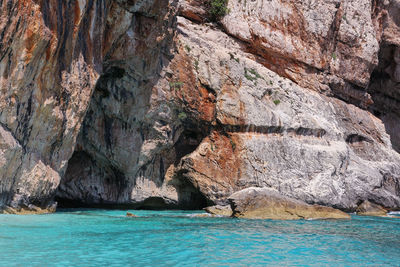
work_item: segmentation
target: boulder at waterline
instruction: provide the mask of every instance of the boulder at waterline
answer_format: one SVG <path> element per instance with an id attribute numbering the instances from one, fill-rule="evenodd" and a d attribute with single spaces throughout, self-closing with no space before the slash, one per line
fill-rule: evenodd
<path id="1" fill-rule="evenodd" d="M 357 215 L 368 216 L 386 216 L 387 214 L 387 210 L 386 210 L 381 206 L 373 203 L 367 200 L 363 201 L 358 207 L 356 211 L 357 213 Z"/>
<path id="2" fill-rule="evenodd" d="M 233 213 L 232 216 L 237 218 L 260 219 L 296 220 L 297 219 L 350 219 L 350 215 L 337 209 L 332 208 L 319 205 L 310 205 L 301 201 L 281 195 L 278 191 L 268 188 L 259 188 L 251 187 L 232 194 L 229 199 Z"/>
<path id="3" fill-rule="evenodd" d="M 232 210 L 230 206 L 228 205 L 223 206 L 221 205 L 214 205 L 216 206 L 211 206 L 204 208 L 205 211 L 210 214 L 215 215 L 230 217 L 232 214 Z"/>
<path id="4" fill-rule="evenodd" d="M 29 215 L 34 214 L 46 214 L 53 213 L 57 210 L 56 209 L 57 206 L 55 202 L 53 205 L 49 206 L 46 208 L 42 208 L 31 204 L 27 206 L 14 208 L 10 207 L 8 207 L 2 210 L 0 213 L 7 214 Z"/>

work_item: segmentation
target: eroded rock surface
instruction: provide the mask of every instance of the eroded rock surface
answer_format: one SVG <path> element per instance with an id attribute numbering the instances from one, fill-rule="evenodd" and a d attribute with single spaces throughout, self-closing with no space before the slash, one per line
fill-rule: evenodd
<path id="1" fill-rule="evenodd" d="M 303 202 L 281 195 L 278 191 L 268 188 L 258 188 L 252 187 L 237 192 L 230 196 L 229 199 L 233 211 L 232 216 L 237 218 L 258 219 L 296 220 L 299 219 L 350 219 L 350 215 L 334 208 L 317 205 L 309 205 Z"/>
<path id="2" fill-rule="evenodd" d="M 2 92 L 0 99 L 1 162 L 0 171 L 0 205 L 3 209 L 8 206 L 13 209 L 47 208 L 52 206 L 55 194 L 75 148 L 77 138 L 98 78 L 113 72 L 113 63 L 123 64 L 134 49 L 135 37 L 132 30 L 133 25 L 145 33 L 146 23 L 138 24 L 134 17 L 135 12 L 148 19 L 161 15 L 159 1 L 86 1 L 36 1 L 1 1 L 0 30 L 2 38 L 0 45 L 0 83 Z"/>
<path id="3" fill-rule="evenodd" d="M 115 52 L 114 58 L 108 60 L 107 67 L 97 83 L 81 132 L 75 152 L 70 161 L 66 174 L 57 194 L 59 200 L 73 200 L 88 204 L 118 204 L 131 203 L 153 208 L 177 205 L 178 193 L 174 186 L 165 186 L 164 179 L 167 169 L 174 161 L 176 157 L 172 147 L 181 132 L 176 133 L 178 121 L 174 122 L 169 105 L 160 93 L 158 87 L 169 87 L 168 83 L 162 79 L 163 69 L 173 55 L 169 53 L 173 42 L 175 19 L 174 7 L 167 1 L 142 1 L 147 3 L 146 7 L 130 8 L 126 32 L 120 38 L 119 43 L 114 46 Z M 188 200 L 193 200 L 188 192 Z"/>
<path id="4" fill-rule="evenodd" d="M 318 204 L 354 211 L 360 202 L 368 199 L 386 208 L 400 208 L 400 161 L 399 112 L 399 1 L 228 1 L 229 12 L 219 23 L 210 23 L 207 1 L 203 0 L 33 1 L 1 1 L 0 31 L 3 37 L 0 48 L 0 81 L 2 93 L 0 99 L 0 206 L 52 208 L 53 199 L 87 205 L 127 205 L 138 208 L 201 208 L 215 204 L 227 205 L 230 194 L 249 187 L 270 187 L 286 196 L 312 204 Z"/>
<path id="5" fill-rule="evenodd" d="M 216 92 L 216 101 L 215 126 L 194 152 L 183 158 L 179 165 L 182 175 L 199 187 L 201 192 L 215 203 L 224 204 L 227 197 L 236 191 L 250 186 L 271 187 L 289 196 L 311 203 L 316 203 L 351 210 L 355 209 L 359 200 L 372 199 L 383 206 L 392 207 L 399 205 L 399 176 L 400 172 L 399 155 L 392 149 L 389 137 L 381 121 L 368 112 L 340 100 L 322 95 L 303 88 L 279 76 L 253 60 L 253 55 L 242 52 L 242 43 L 216 30 L 196 25 L 185 19 L 179 19 L 179 29 L 185 37 L 183 43 L 191 48 L 189 53 L 193 59 L 194 72 L 201 83 Z M 204 56 L 211 51 L 212 57 Z"/>
<path id="6" fill-rule="evenodd" d="M 64 173 L 75 146 L 75 141 L 87 108 L 94 85 L 101 70 L 102 52 L 107 53 L 106 44 L 102 34 L 107 26 L 102 12 L 106 9 L 104 1 L 99 1 L 99 6 L 83 1 L 28 1 L 1 1 L 0 22 L 1 39 L 0 44 L 0 122 L 1 142 L 0 153 L 1 157 L 0 178 L 0 206 L 18 210 L 22 207 L 29 210 L 51 207 L 54 194 Z M 112 25 L 116 22 L 109 20 L 108 25 Z"/>

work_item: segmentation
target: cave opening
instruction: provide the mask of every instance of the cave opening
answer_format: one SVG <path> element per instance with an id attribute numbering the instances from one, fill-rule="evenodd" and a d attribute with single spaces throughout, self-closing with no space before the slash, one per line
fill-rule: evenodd
<path id="1" fill-rule="evenodd" d="M 106 162 L 102 163 L 92 157 L 86 151 L 75 151 L 69 163 L 66 173 L 63 178 L 56 193 L 55 200 L 58 204 L 58 209 L 72 209 L 89 208 L 112 209 L 160 210 L 200 210 L 212 204 L 192 182 L 181 171 L 176 175 L 174 183 L 178 194 L 178 200 L 171 200 L 157 196 L 150 196 L 139 202 L 130 202 L 129 198 L 126 194 L 129 192 L 128 179 L 123 173 L 115 168 L 108 167 Z M 186 155 L 194 151 L 200 143 L 203 137 L 195 131 L 184 131 L 176 144 L 177 156 L 179 160 Z"/>
<path id="2" fill-rule="evenodd" d="M 400 65 L 396 62 L 400 60 L 400 47 L 392 44 L 385 43 L 381 45 L 379 53 L 379 62 L 377 67 L 372 72 L 369 85 L 367 89 L 368 92 L 372 97 L 374 103 L 368 109 L 375 115 L 381 119 L 385 127 L 387 133 L 389 134 L 393 149 L 400 153 L 400 81 L 397 73 L 400 68 Z"/>
<path id="3" fill-rule="evenodd" d="M 158 79 L 148 81 L 148 77 L 137 81 L 134 69 L 130 68 L 122 68 L 120 63 L 118 66 L 110 65 L 100 77 L 96 85 L 89 108 L 82 126 L 75 151 L 68 163 L 67 169 L 55 197 L 59 208 L 86 208 L 162 210 L 171 209 L 198 210 L 208 206 L 209 202 L 205 196 L 189 181 L 182 177 L 182 181 L 176 181 L 178 196 L 171 200 L 166 197 L 160 197 L 157 193 L 142 192 L 147 197 L 131 197 L 137 179 L 149 180 L 158 187 L 163 186 L 166 173 L 171 164 L 177 166 L 182 158 L 196 150 L 199 145 L 210 130 L 210 122 L 198 121 L 198 114 L 194 115 L 192 110 L 175 110 L 180 121 L 182 129 L 172 129 L 180 132 L 179 137 L 173 148 L 161 149 L 143 166 L 139 164 L 141 154 L 140 149 L 136 150 L 134 146 L 140 147 L 153 132 L 151 132 L 152 121 L 148 122 L 145 116 L 150 106 L 151 89 Z M 120 157 L 115 157 L 119 153 L 134 160 L 124 160 Z M 174 150 L 171 157 L 170 149 Z"/>

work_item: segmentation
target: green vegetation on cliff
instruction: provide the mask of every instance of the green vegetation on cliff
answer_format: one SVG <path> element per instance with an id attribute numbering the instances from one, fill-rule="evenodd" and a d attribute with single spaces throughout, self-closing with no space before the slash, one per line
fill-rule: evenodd
<path id="1" fill-rule="evenodd" d="M 227 7 L 228 1 L 229 0 L 210 0 L 209 7 L 209 13 L 212 21 L 217 21 L 227 14 L 229 10 Z"/>

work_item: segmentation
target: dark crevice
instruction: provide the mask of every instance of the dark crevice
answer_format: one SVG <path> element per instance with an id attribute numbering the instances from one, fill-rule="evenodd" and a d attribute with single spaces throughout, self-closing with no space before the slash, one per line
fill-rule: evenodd
<path id="1" fill-rule="evenodd" d="M 349 134 L 351 135 L 347 136 L 346 141 L 347 143 L 351 144 L 363 142 L 371 142 L 373 141 L 368 138 L 364 136 L 357 134 Z"/>
<path id="2" fill-rule="evenodd" d="M 185 156 L 190 154 L 197 149 L 197 148 L 203 139 L 206 135 L 203 134 L 198 132 L 191 129 L 185 129 L 184 132 L 183 132 L 175 145 L 176 155 L 176 159 L 175 164 L 178 164 L 181 159 Z"/>
<path id="3" fill-rule="evenodd" d="M 219 124 L 216 128 L 217 131 L 231 133 L 248 133 L 271 134 L 285 134 L 283 133 L 294 134 L 300 136 L 312 136 L 316 137 L 321 138 L 327 134 L 326 130 L 322 129 L 317 129 L 301 127 L 297 128 L 286 128 L 282 126 L 269 126 L 263 125 L 259 126 L 251 124 L 233 125 Z"/>
<path id="4" fill-rule="evenodd" d="M 373 104 L 368 108 L 371 112 L 382 120 L 389 135 L 394 149 L 400 153 L 400 83 L 396 81 L 394 75 L 396 67 L 395 57 L 396 49 L 400 49 L 396 45 L 383 43 L 380 48 L 379 55 L 379 64 L 373 71 L 371 75 L 370 83 L 367 89 L 368 93 L 372 96 Z"/>
<path id="5" fill-rule="evenodd" d="M 184 209 L 197 209 L 199 210 L 209 206 L 213 205 L 214 203 L 205 197 L 198 187 L 195 186 L 189 177 L 186 176 L 188 170 L 182 169 L 176 173 L 176 180 L 179 184 L 177 185 L 179 202 Z"/>
<path id="6" fill-rule="evenodd" d="M 66 172 L 59 186 L 56 194 L 56 198 L 61 204 L 62 207 L 64 203 L 83 202 L 89 205 L 118 203 L 120 198 L 124 196 L 125 191 L 128 184 L 125 175 L 116 167 L 104 162 L 99 162 L 94 160 L 93 157 L 84 151 L 75 151 L 69 162 Z"/>
<path id="7" fill-rule="evenodd" d="M 323 53 L 329 55 L 336 50 L 336 48 L 338 40 L 338 36 L 342 20 L 343 14 L 343 7 L 342 2 L 336 4 L 337 9 L 335 13 L 334 19 L 332 23 L 325 39 L 321 47 Z"/>

